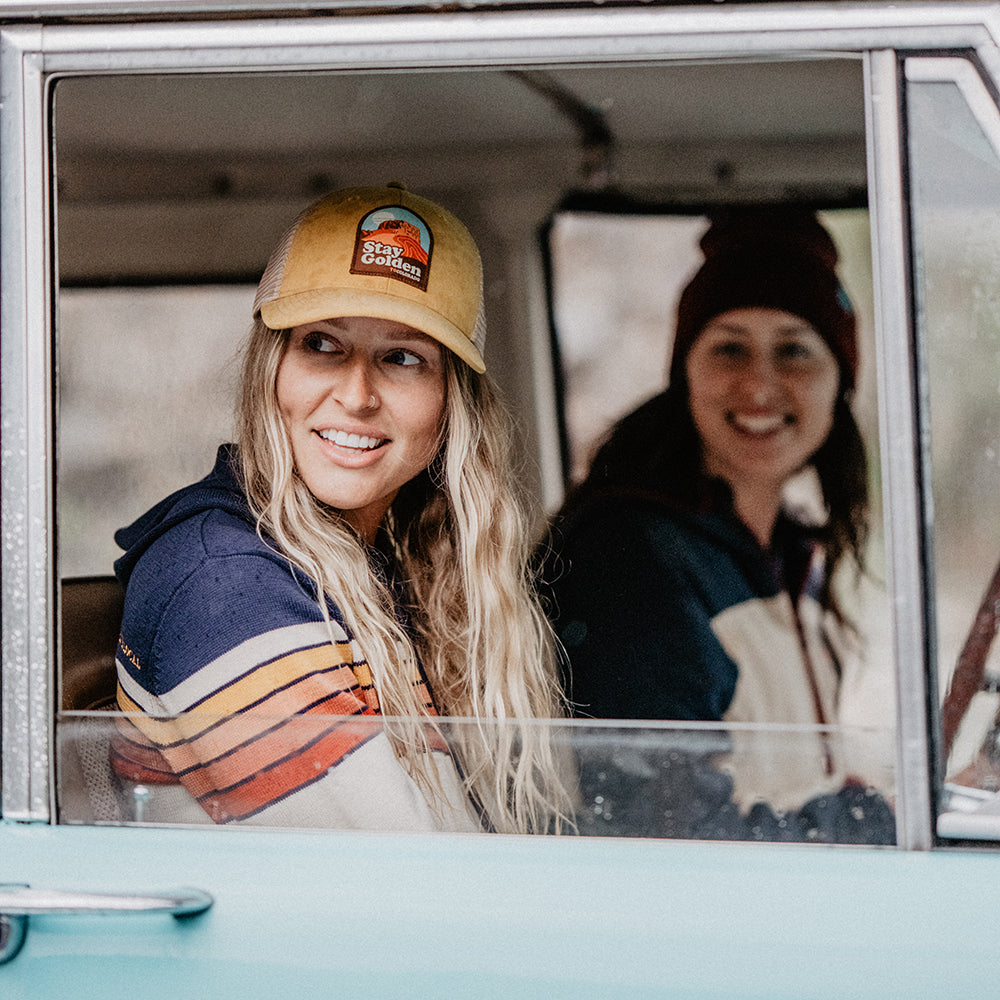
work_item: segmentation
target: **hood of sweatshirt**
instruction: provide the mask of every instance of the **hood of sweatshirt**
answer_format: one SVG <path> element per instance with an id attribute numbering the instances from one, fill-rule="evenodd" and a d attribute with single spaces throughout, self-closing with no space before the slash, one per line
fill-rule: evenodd
<path id="1" fill-rule="evenodd" d="M 129 526 L 119 529 L 115 534 L 115 541 L 125 552 L 114 564 L 115 573 L 122 585 L 126 587 L 137 561 L 150 546 L 169 529 L 190 518 L 209 510 L 222 510 L 255 524 L 236 472 L 238 460 L 236 445 L 226 444 L 219 447 L 215 465 L 211 472 L 201 480 L 177 491 L 158 503 Z"/>

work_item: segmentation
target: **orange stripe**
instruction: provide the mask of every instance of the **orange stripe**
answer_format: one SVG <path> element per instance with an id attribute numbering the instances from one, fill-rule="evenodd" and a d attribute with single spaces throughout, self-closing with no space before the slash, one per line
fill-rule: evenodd
<path id="1" fill-rule="evenodd" d="M 198 762 L 207 763 L 229 754 L 278 725 L 299 717 L 317 714 L 351 717 L 362 716 L 373 717 L 377 716 L 367 705 L 352 695 L 342 691 L 328 691 L 304 681 L 293 690 L 276 693 L 275 698 L 249 711 L 226 717 L 185 745 L 184 749 Z"/>
<path id="2" fill-rule="evenodd" d="M 223 791 L 211 791 L 200 800 L 202 805 L 215 822 L 225 822 L 246 817 L 308 785 L 324 777 L 327 771 L 373 735 L 338 726 L 335 730 L 327 735 L 310 748 L 253 775 L 249 779 L 235 787 L 229 786 Z M 209 767 L 206 784 L 217 788 L 223 784 L 216 768 Z"/>
<path id="3" fill-rule="evenodd" d="M 112 738 L 109 753 L 110 763 L 115 773 L 129 780 L 140 783 L 168 785 L 179 785 L 179 779 L 172 771 L 167 761 L 156 750 L 148 750 L 121 738 Z"/>
<path id="4" fill-rule="evenodd" d="M 308 711 L 311 707 L 324 700 L 328 703 L 327 714 L 355 715 L 360 713 L 373 714 L 366 704 L 349 687 L 356 689 L 352 672 L 346 668 L 338 667 L 324 673 L 297 680 L 280 690 L 276 690 L 256 704 L 246 706 L 238 712 L 218 715 L 196 711 L 166 720 L 147 717 L 136 719 L 135 723 L 163 749 L 185 745 L 194 747 L 206 737 L 219 747 L 211 755 L 217 755 L 243 742 L 246 737 L 235 733 L 227 744 L 224 732 L 229 720 L 244 719 L 251 716 L 259 717 L 259 728 L 266 728 L 281 719 Z"/>
<path id="5" fill-rule="evenodd" d="M 337 687 L 355 689 L 359 684 L 351 668 L 351 659 L 335 656 L 345 649 L 350 654 L 349 646 L 325 644 L 296 652 L 259 666 L 214 694 L 177 713 L 168 723 L 173 734 L 167 738 L 156 738 L 157 721 L 152 717 L 147 715 L 148 722 L 142 724 L 144 732 L 157 743 L 163 744 L 182 738 L 194 738 L 204 728 L 206 715 L 221 717 L 245 710 L 276 691 L 304 678 L 327 671 L 338 672 L 341 668 L 347 672 L 343 682 Z M 120 687 L 120 703 L 134 704 Z M 210 664 L 202 669 L 212 669 Z"/>
<path id="6" fill-rule="evenodd" d="M 241 738 L 234 748 L 218 754 L 208 741 L 202 741 L 196 754 L 187 746 L 165 750 L 164 755 L 196 796 L 240 782 L 272 766 L 278 761 L 296 753 L 309 753 L 308 747 L 324 732 L 334 727 L 352 727 L 363 738 L 382 729 L 377 716 L 369 715 L 358 717 L 336 715 L 325 710 L 324 704 L 310 711 L 284 720 L 255 718 L 245 715 L 234 717 L 230 729 L 230 737 L 238 732 Z M 211 773 L 212 786 L 203 784 Z M 353 725 L 355 719 L 365 720 Z"/>
<path id="7" fill-rule="evenodd" d="M 349 664 L 330 665 L 331 646 L 327 645 L 285 656 L 228 687 L 223 698 L 208 698 L 194 710 L 169 719 L 145 715 L 119 685 L 118 702 L 123 710 L 141 713 L 133 720 L 115 720 L 129 743 L 121 748 L 117 767 L 128 778 L 168 783 L 180 780 L 217 823 L 245 817 L 321 778 L 327 771 L 382 728 L 374 723 L 379 704 L 374 688 L 363 689 L 372 679 L 366 663 L 356 674 Z M 259 700 L 237 712 L 207 712 L 207 705 L 237 704 L 236 695 L 259 694 Z M 430 715 L 437 714 L 423 680 L 415 682 Z M 431 727 L 428 736 L 431 747 L 448 752 L 443 741 Z M 264 690 L 257 680 L 266 676 L 273 687 Z M 294 668 L 288 671 L 277 669 L 282 664 Z M 315 672 L 304 671 L 308 664 Z"/>
<path id="8" fill-rule="evenodd" d="M 338 727 L 306 751 L 282 761 L 273 767 L 255 774 L 248 780 L 234 787 L 227 787 L 201 797 L 200 802 L 215 822 L 221 823 L 245 818 L 311 784 L 325 776 L 329 770 L 375 734 L 347 723 Z M 431 727 L 427 727 L 430 744 L 446 752 L 448 747 Z"/>
<path id="9" fill-rule="evenodd" d="M 321 662 L 313 673 L 297 677 L 292 673 L 262 692 L 255 700 L 247 700 L 227 710 L 210 711 L 203 703 L 195 708 L 165 719 L 146 714 L 134 721 L 154 743 L 163 746 L 197 739 L 204 731 L 216 725 L 219 719 L 248 712 L 265 713 L 275 716 L 291 715 L 320 698 L 336 694 L 351 700 L 336 710 L 338 714 L 354 714 L 359 711 L 372 711 L 369 701 L 359 690 L 357 679 L 350 667 L 341 664 L 329 665 Z M 130 700 L 123 690 L 119 687 L 119 707 L 126 711 L 142 711 L 141 707 Z"/>

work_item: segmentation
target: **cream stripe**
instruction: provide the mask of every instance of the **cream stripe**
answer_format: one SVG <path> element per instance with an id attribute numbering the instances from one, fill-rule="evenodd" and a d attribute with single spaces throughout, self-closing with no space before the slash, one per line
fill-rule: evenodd
<path id="1" fill-rule="evenodd" d="M 336 622 L 331 621 L 329 630 L 325 622 L 303 623 L 273 630 L 245 641 L 203 667 L 162 696 L 155 696 L 144 690 L 120 664 L 119 675 L 124 691 L 146 712 L 152 714 L 171 714 L 183 711 L 225 687 L 258 665 L 290 654 L 293 650 L 329 644 L 332 638 L 335 642 L 346 642 L 346 634 Z M 356 662 L 362 660 L 362 654 L 356 643 L 351 643 L 351 655 Z"/>
<path id="2" fill-rule="evenodd" d="M 125 695 L 136 705 L 139 710 L 151 715 L 167 714 L 158 696 L 152 694 L 146 691 L 131 677 L 121 659 L 116 660 L 117 665 L 118 681 Z"/>
<path id="3" fill-rule="evenodd" d="M 204 701 L 196 709 L 188 710 L 171 705 L 168 696 L 158 700 L 164 714 L 148 713 L 131 721 L 148 737 L 161 746 L 195 738 L 218 723 L 239 716 L 246 736 L 300 711 L 306 711 L 317 696 L 330 697 L 349 692 L 349 705 L 341 706 L 350 716 L 364 704 L 353 671 L 342 662 L 331 663 L 330 651 L 347 648 L 325 645 L 297 651 L 251 671 L 248 675 Z M 319 670 L 326 670 L 332 666 L 336 669 L 318 682 L 313 678 L 305 681 L 305 688 L 298 687 L 298 682 Z M 246 728 L 248 716 L 242 713 L 256 705 L 252 731 Z M 273 696 L 277 698 L 270 709 L 264 709 L 259 703 Z M 292 693 L 275 694 L 287 685 L 295 689 Z"/>

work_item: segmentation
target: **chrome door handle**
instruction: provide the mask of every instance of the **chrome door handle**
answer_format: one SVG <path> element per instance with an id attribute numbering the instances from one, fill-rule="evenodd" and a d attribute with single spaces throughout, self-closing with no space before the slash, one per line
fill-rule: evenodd
<path id="1" fill-rule="evenodd" d="M 200 890 L 188 889 L 165 893 L 117 893 L 64 891 L 32 888 L 25 885 L 0 884 L 0 964 L 10 961 L 19 951 L 26 935 L 28 918 L 33 915 L 85 915 L 139 913 L 148 914 L 169 914 L 179 918 L 194 916 L 207 910 L 214 902 L 212 895 Z"/>
<path id="2" fill-rule="evenodd" d="M 103 914 L 128 912 L 163 913 L 181 917 L 195 915 L 208 909 L 214 903 L 211 895 L 203 891 L 186 889 L 170 893 L 107 893 L 64 891 L 31 888 L 26 885 L 0 885 L 0 914 L 12 916 L 47 914 Z"/>

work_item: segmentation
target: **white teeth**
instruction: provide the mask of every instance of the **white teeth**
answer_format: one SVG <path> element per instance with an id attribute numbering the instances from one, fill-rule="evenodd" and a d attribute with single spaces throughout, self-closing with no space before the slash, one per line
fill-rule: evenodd
<path id="1" fill-rule="evenodd" d="M 779 415 L 760 416 L 734 415 L 734 422 L 738 428 L 753 434 L 764 434 L 772 432 L 784 426 L 784 418 Z"/>
<path id="2" fill-rule="evenodd" d="M 385 439 L 359 435 L 354 433 L 349 434 L 343 431 L 321 430 L 318 434 L 325 439 L 343 447 L 362 450 L 371 450 L 384 443 Z"/>

